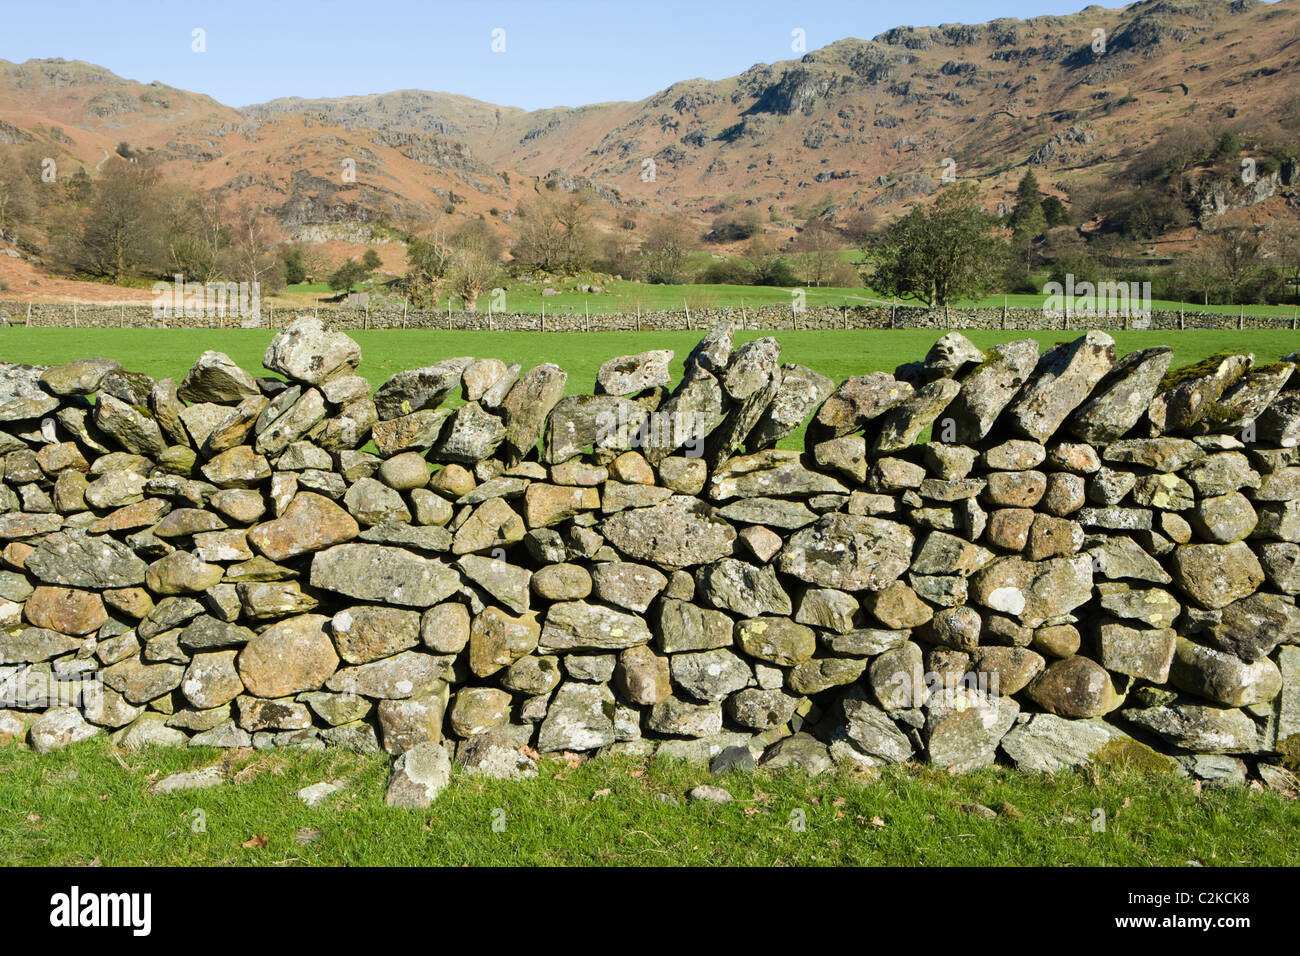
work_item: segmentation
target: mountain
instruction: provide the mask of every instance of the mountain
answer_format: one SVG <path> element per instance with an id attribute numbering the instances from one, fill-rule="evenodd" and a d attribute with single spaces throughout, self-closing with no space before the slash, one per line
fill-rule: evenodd
<path id="1" fill-rule="evenodd" d="M 1225 127 L 1254 133 L 1275 128 L 1278 117 L 1297 109 L 1295 77 L 1300 53 L 1300 0 L 1144 0 L 1119 10 L 1092 6 L 1076 14 L 968 25 L 900 26 L 870 40 L 844 39 L 792 61 L 758 65 L 723 81 L 687 79 L 643 100 L 531 111 L 497 106 L 458 95 L 410 90 L 333 99 L 280 99 L 236 110 L 195 93 L 125 80 L 93 65 L 52 59 L 0 64 L 0 150 L 37 142 L 90 168 L 110 160 L 118 143 L 161 155 L 171 176 L 255 201 L 273 213 L 289 232 L 308 235 L 358 222 L 415 222 L 445 216 L 481 216 L 504 224 L 523 197 L 545 183 L 565 191 L 590 183 L 609 206 L 609 217 L 680 207 L 703 223 L 724 207 L 752 206 L 778 224 L 798 205 L 840 217 L 860 207 L 888 214 L 936 190 L 946 175 L 978 178 L 990 191 L 990 203 L 1010 199 L 1023 170 L 1033 168 L 1045 191 L 1063 194 L 1114 175 L 1168 131 Z M 1257 197 L 1295 215 L 1282 196 Z M 355 163 L 355 182 L 344 176 L 346 159 Z"/>

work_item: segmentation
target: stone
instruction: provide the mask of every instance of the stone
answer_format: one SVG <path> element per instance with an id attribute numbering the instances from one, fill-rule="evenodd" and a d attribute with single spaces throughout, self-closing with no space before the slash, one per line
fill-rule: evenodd
<path id="1" fill-rule="evenodd" d="M 919 598 L 915 590 L 902 581 L 894 581 L 879 590 L 867 592 L 863 599 L 863 607 L 888 629 L 902 629 L 919 627 L 927 623 L 933 616 L 933 609 Z"/>
<path id="2" fill-rule="evenodd" d="M 348 664 L 363 664 L 386 657 L 415 646 L 419 642 L 420 614 L 414 611 L 376 605 L 364 605 L 351 607 L 337 612 L 330 621 L 330 629 L 339 657 Z"/>
<path id="3" fill-rule="evenodd" d="M 762 525 L 790 530 L 801 528 L 817 520 L 817 515 L 801 502 L 776 498 L 750 497 L 734 501 L 716 510 L 715 515 L 730 522 Z"/>
<path id="4" fill-rule="evenodd" d="M 717 703 L 695 704 L 670 696 L 653 705 L 646 719 L 647 728 L 657 733 L 680 737 L 703 738 L 720 733 L 722 729 L 722 706 Z"/>
<path id="5" fill-rule="evenodd" d="M 494 498 L 481 503 L 455 532 L 452 547 L 453 553 L 459 555 L 509 546 L 523 539 L 526 531 L 524 520 L 502 498 Z"/>
<path id="6" fill-rule="evenodd" d="M 266 458 L 245 445 L 239 445 L 221 453 L 212 458 L 200 468 L 205 477 L 220 488 L 254 488 L 271 478 L 271 470 Z"/>
<path id="7" fill-rule="evenodd" d="M 913 387 L 884 372 L 874 372 L 867 375 L 850 377 L 843 382 L 825 399 L 809 427 L 818 440 L 836 438 L 860 430 L 869 422 L 912 397 L 914 393 Z"/>
<path id="8" fill-rule="evenodd" d="M 253 631 L 233 623 L 220 620 L 210 615 L 204 614 L 195 618 L 178 634 L 178 641 L 181 647 L 191 651 L 208 651 L 243 646 L 255 636 Z"/>
<path id="9" fill-rule="evenodd" d="M 34 720 L 28 731 L 29 738 L 32 748 L 39 754 L 47 754 L 91 738 L 99 733 L 98 729 L 86 721 L 75 707 L 54 707 L 47 710 Z"/>
<path id="10" fill-rule="evenodd" d="M 325 627 L 329 619 L 322 615 L 306 614 L 280 621 L 247 642 L 238 658 L 239 675 L 248 691 L 255 696 L 267 698 L 285 697 L 296 693 L 318 690 L 339 666 L 339 657 Z"/>
<path id="11" fill-rule="evenodd" d="M 319 384 L 336 375 L 350 374 L 355 371 L 360 362 L 361 354 L 358 344 L 343 333 L 328 331 L 320 321 L 312 317 L 299 317 L 274 336 L 263 357 L 263 365 L 268 369 L 295 381 L 313 385 Z"/>
<path id="12" fill-rule="evenodd" d="M 1076 439 L 1096 445 L 1104 445 L 1120 439 L 1134 428 L 1146 412 L 1173 358 L 1172 348 L 1161 346 L 1132 352 L 1125 356 L 1100 380 L 1089 399 L 1068 419 L 1067 429 Z"/>
<path id="13" fill-rule="evenodd" d="M 376 473 L 379 480 L 392 489 L 399 491 L 413 490 L 427 485 L 429 477 L 429 469 L 423 456 L 416 452 L 406 452 L 394 456 L 384 461 L 379 467 Z"/>
<path id="14" fill-rule="evenodd" d="M 1025 627 L 1035 627 L 1070 611 L 1084 603 L 1090 598 L 1092 589 L 1092 563 L 1086 554 L 1034 562 L 1015 557 L 1000 558 L 976 574 L 971 578 L 971 595 L 975 602 L 991 610 L 1015 616 Z"/>
<path id="15" fill-rule="evenodd" d="M 148 412 L 119 400 L 108 394 L 101 394 L 95 408 L 95 424 L 104 433 L 116 441 L 120 447 L 131 453 L 151 457 L 160 456 L 168 447 L 157 421 Z"/>
<path id="16" fill-rule="evenodd" d="M 848 489 L 833 479 L 804 467 L 797 452 L 776 450 L 769 450 L 750 455 L 736 456 L 715 470 L 709 484 L 709 497 L 716 501 L 725 501 L 732 498 L 773 497 L 801 497 L 827 493 L 848 495 Z"/>
<path id="17" fill-rule="evenodd" d="M 26 560 L 26 571 L 41 582 L 75 587 L 101 589 L 132 587 L 144 583 L 146 564 L 128 548 L 110 537 L 87 534 L 81 530 L 51 533 L 37 544 Z"/>
<path id="18" fill-rule="evenodd" d="M 989 646 L 976 648 L 972 653 L 972 671 L 976 675 L 978 686 L 987 687 L 990 694 L 1007 696 L 1017 694 L 1045 669 L 1047 663 L 1042 656 L 1034 651 L 1021 647 Z"/>
<path id="19" fill-rule="evenodd" d="M 419 695 L 432 689 L 450 664 L 451 657 L 436 656 L 418 651 L 404 651 L 396 655 L 366 664 L 341 668 L 328 678 L 324 686 L 332 692 L 382 699 L 404 699 Z"/>
<path id="20" fill-rule="evenodd" d="M 1160 564 L 1130 538 L 1126 537 L 1091 538 L 1087 552 L 1092 561 L 1095 574 L 1110 580 L 1131 579 L 1169 585 L 1173 580 Z"/>
<path id="21" fill-rule="evenodd" d="M 338 694 L 319 691 L 300 694 L 297 698 L 298 702 L 306 703 L 319 718 L 332 726 L 342 725 L 364 718 L 372 708 L 372 703 L 353 694 Z"/>
<path id="22" fill-rule="evenodd" d="M 506 428 L 502 420 L 475 403 L 469 403 L 456 410 L 431 453 L 431 458 L 436 461 L 472 464 L 491 457 L 506 436 Z"/>
<path id="23" fill-rule="evenodd" d="M 792 602 L 778 581 L 775 570 L 771 565 L 759 567 L 730 558 L 725 558 L 717 562 L 700 568 L 696 573 L 696 593 L 715 608 L 730 611 L 746 617 L 756 617 L 763 614 L 788 615 L 792 613 Z"/>
<path id="24" fill-rule="evenodd" d="M 986 540 L 998 548 L 1015 552 L 1023 551 L 1028 545 L 1030 531 L 1037 516 L 1032 509 L 1022 508 L 1003 508 L 992 512 L 988 519 L 986 534 Z"/>
<path id="25" fill-rule="evenodd" d="M 551 410 L 564 394 L 568 374 L 554 364 L 543 364 L 532 368 L 515 383 L 502 403 L 501 408 L 506 428 L 504 444 L 510 463 L 523 459 L 538 443 Z"/>
<path id="26" fill-rule="evenodd" d="M 443 745 L 431 742 L 423 742 L 416 745 L 397 757 L 385 790 L 385 802 L 388 806 L 404 809 L 423 809 L 429 807 L 451 780 L 451 762 Z"/>
<path id="27" fill-rule="evenodd" d="M 132 657 L 104 669 L 101 673 L 106 685 L 121 694 L 128 703 L 136 705 L 149 703 L 176 689 L 182 682 L 185 668 L 171 663 L 147 664 Z"/>
<path id="28" fill-rule="evenodd" d="M 176 551 L 161 558 L 146 567 L 145 585 L 152 593 L 160 595 L 173 595 L 202 592 L 220 582 L 224 572 L 219 565 L 209 564 L 188 552 Z"/>
<path id="29" fill-rule="evenodd" d="M 810 734 L 801 732 L 778 740 L 765 750 L 759 764 L 768 770 L 798 769 L 810 776 L 816 776 L 834 769 L 827 746 Z"/>
<path id="30" fill-rule="evenodd" d="M 617 650 L 647 643 L 651 640 L 651 632 L 642 618 L 599 606 L 577 601 L 553 603 L 547 612 L 540 640 L 540 647 L 561 651 L 588 650 Z"/>
<path id="31" fill-rule="evenodd" d="M 561 685 L 550 705 L 539 729 L 537 748 L 539 752 L 582 751 L 593 750 L 615 743 L 613 719 L 614 699 L 608 687 L 602 684 L 569 683 Z"/>
<path id="32" fill-rule="evenodd" d="M 941 702 L 928 708 L 925 721 L 926 749 L 931 762 L 950 771 L 967 772 L 992 764 L 1001 740 L 1010 729 L 1019 713 L 1019 704 L 1011 697 L 987 697 L 974 690 L 962 688 L 943 694 Z"/>
<path id="33" fill-rule="evenodd" d="M 735 627 L 735 640 L 749 656 L 781 666 L 797 666 L 812 657 L 816 649 L 816 637 L 812 629 L 783 617 L 756 617 L 738 622 Z"/>
<path id="34" fill-rule="evenodd" d="M 1108 444 L 1102 451 L 1102 457 L 1105 461 L 1139 465 L 1164 473 L 1177 472 L 1205 456 L 1204 450 L 1194 442 L 1187 439 L 1165 437 L 1167 438 L 1125 439 Z"/>
<path id="35" fill-rule="evenodd" d="M 361 600 L 422 608 L 436 604 L 452 594 L 460 586 L 459 577 L 454 569 L 434 559 L 422 557 L 404 549 L 380 545 L 351 543 L 336 545 L 314 555 L 311 566 L 311 586 Z"/>
<path id="36" fill-rule="evenodd" d="M 362 477 L 352 484 L 345 494 L 343 500 L 348 512 L 359 524 L 367 527 L 392 522 L 410 522 L 410 512 L 400 493 L 371 477 Z"/>
<path id="37" fill-rule="evenodd" d="M 653 350 L 631 355 L 627 355 L 611 359 L 602 364 L 596 375 L 596 393 L 619 396 L 632 395 L 652 388 L 669 385 L 670 377 L 669 365 L 674 355 L 673 350 Z"/>
<path id="38" fill-rule="evenodd" d="M 859 679 L 866 668 L 867 661 L 828 657 L 810 659 L 794 667 L 789 673 L 787 681 L 790 690 L 797 694 L 808 696 L 820 693 L 834 687 L 851 684 Z"/>
<path id="39" fill-rule="evenodd" d="M 960 392 L 948 406 L 947 415 L 954 422 L 954 439 L 963 442 L 972 442 L 985 438 L 999 416 L 1034 372 L 1039 359 L 1037 342 L 1027 339 L 995 346 L 987 352 L 985 360 L 962 379 Z"/>
<path id="40" fill-rule="evenodd" d="M 985 362 L 985 354 L 959 332 L 949 332 L 936 341 L 927 354 L 923 362 L 926 373 L 931 377 L 952 377 L 972 366 Z"/>
<path id="41" fill-rule="evenodd" d="M 258 433 L 254 445 L 258 453 L 274 457 L 282 454 L 288 446 L 307 435 L 326 418 L 327 412 L 323 395 L 317 389 L 308 389 L 302 392 L 301 396 L 270 422 L 264 426 L 257 428 Z M 257 424 L 261 426 L 261 416 Z"/>
<path id="42" fill-rule="evenodd" d="M 181 682 L 180 689 L 188 702 L 195 708 L 202 710 L 220 707 L 231 702 L 246 690 L 235 665 L 237 651 L 227 650 L 196 654 L 189 663 Z"/>
<path id="43" fill-rule="evenodd" d="M 599 491 L 593 487 L 562 486 L 539 483 L 531 483 L 525 491 L 525 520 L 529 528 L 547 527 L 567 520 L 584 511 L 593 511 L 601 506 L 601 497 Z"/>
<path id="44" fill-rule="evenodd" d="M 1220 353 L 1194 365 L 1174 370 L 1166 375 L 1148 411 L 1153 427 L 1169 434 L 1201 432 L 1210 429 L 1196 427 L 1217 404 L 1224 391 L 1243 377 L 1253 364 L 1253 356 Z"/>
<path id="45" fill-rule="evenodd" d="M 986 505 L 1005 507 L 1032 508 L 1039 502 L 1046 490 L 1046 476 L 1040 471 L 1021 471 L 1017 472 L 991 472 L 987 477 L 987 483 L 983 497 Z"/>
<path id="46" fill-rule="evenodd" d="M 91 591 L 42 585 L 35 588 L 24 605 L 23 612 L 27 621 L 38 628 L 44 628 L 66 635 L 84 635 L 96 630 L 107 621 L 107 611 L 99 594 Z"/>
<path id="47" fill-rule="evenodd" d="M 691 653 L 676 654 L 671 657 L 671 671 L 672 681 L 692 698 L 703 701 L 720 701 L 749 684 L 753 676 L 747 664 L 730 651 L 723 649 Z"/>
<path id="48" fill-rule="evenodd" d="M 356 520 L 336 504 L 325 497 L 311 492 L 301 492 L 296 494 L 280 517 L 252 528 L 247 535 L 249 544 L 272 561 L 281 561 L 346 542 L 357 536 L 361 530 Z"/>
<path id="49" fill-rule="evenodd" d="M 639 645 L 620 651 L 614 676 L 615 686 L 620 696 L 634 705 L 651 706 L 668 697 L 672 691 L 669 658 L 655 654 L 647 645 Z"/>
<path id="50" fill-rule="evenodd" d="M 1200 645 L 1184 637 L 1179 637 L 1168 679 L 1174 686 L 1224 706 L 1239 707 L 1270 701 L 1282 690 L 1282 676 L 1276 664 L 1265 657 L 1248 664 L 1230 653 Z"/>
<path id="51" fill-rule="evenodd" d="M 748 450 L 752 452 L 771 447 L 796 430 L 835 389 L 835 383 L 830 379 L 804 366 L 784 363 L 780 368 L 781 378 L 775 394 L 750 432 L 747 440 Z"/>
<path id="52" fill-rule="evenodd" d="M 253 620 L 273 619 L 312 610 L 319 602 L 312 596 L 303 592 L 297 582 L 250 582 L 237 585 L 239 611 Z"/>
<path id="53" fill-rule="evenodd" d="M 934 423 L 961 391 L 961 385 L 949 378 L 942 378 L 926 384 L 916 391 L 914 395 L 886 412 L 879 420 L 879 428 L 872 446 L 873 453 L 878 455 L 904 450 L 914 445 L 923 431 Z"/>
<path id="54" fill-rule="evenodd" d="M 479 402 L 489 391 L 504 381 L 509 374 L 509 368 L 503 361 L 496 359 L 479 359 L 469 363 L 462 372 L 461 377 L 464 399 L 469 402 Z"/>
<path id="55" fill-rule="evenodd" d="M 616 606 L 643 614 L 655 598 L 668 585 L 668 578 L 654 567 L 626 562 L 610 562 L 596 565 L 591 575 L 597 599 Z"/>
<path id="56" fill-rule="evenodd" d="M 580 565 L 568 563 L 560 563 L 545 566 L 534 572 L 530 580 L 530 585 L 534 593 L 543 599 L 555 601 L 565 601 L 580 600 L 588 596 L 592 590 L 592 575 Z"/>
<path id="57" fill-rule="evenodd" d="M 709 610 L 683 600 L 667 599 L 661 602 L 655 634 L 656 646 L 664 653 L 706 650 L 731 645 L 733 637 L 733 622 L 725 613 Z"/>
<path id="58" fill-rule="evenodd" d="M 1100 602 L 1101 607 L 1118 618 L 1136 620 L 1149 627 L 1156 628 L 1169 628 L 1181 612 L 1181 606 L 1172 595 L 1158 588 L 1136 589 L 1121 587 L 1119 589 L 1102 591 Z"/>
<path id="59" fill-rule="evenodd" d="M 1077 655 L 1051 663 L 1029 686 L 1027 692 L 1030 699 L 1045 710 L 1058 716 L 1080 719 L 1100 716 L 1114 709 L 1122 699 L 1117 693 L 1106 670 L 1088 658 Z"/>
<path id="60" fill-rule="evenodd" d="M 169 775 L 158 780 L 150 787 L 150 794 L 164 794 L 193 789 L 204 789 L 219 785 L 226 781 L 226 772 L 222 767 L 215 766 L 193 771 L 185 771 Z"/>
<path id="61" fill-rule="evenodd" d="M 1123 718 L 1141 728 L 1156 734 L 1171 745 L 1196 753 L 1254 753 L 1258 748 L 1258 736 L 1255 724 L 1243 710 L 1177 702 L 1171 704 L 1149 708 L 1127 708 L 1119 712 Z"/>
<path id="62" fill-rule="evenodd" d="M 1258 523 L 1258 515 L 1247 498 L 1239 492 L 1233 491 L 1216 497 L 1204 498 L 1197 502 L 1191 516 L 1191 525 L 1200 537 L 1217 544 L 1230 544 L 1248 537 Z"/>
<path id="63" fill-rule="evenodd" d="M 714 515 L 712 509 L 698 499 L 676 495 L 650 508 L 628 510 L 611 515 L 602 521 L 601 532 L 610 543 L 630 559 L 649 562 L 668 567 L 685 567 L 712 562 L 731 553 L 735 537 L 735 530 Z"/>
<path id="64" fill-rule="evenodd" d="M 788 695 L 777 689 L 748 688 L 740 691 L 727 698 L 725 705 L 726 713 L 734 721 L 744 727 L 761 732 L 783 727 L 791 720 L 799 704 L 799 698 Z"/>
<path id="65" fill-rule="evenodd" d="M 1063 719 L 1052 714 L 1033 714 L 1027 721 L 1012 728 L 1002 739 L 1000 747 L 1019 769 L 1025 771 L 1051 773 L 1090 763 L 1093 756 L 1112 739 L 1112 732 L 1099 722 Z"/>
<path id="66" fill-rule="evenodd" d="M 102 358 L 89 358 L 75 361 L 45 369 L 39 373 L 39 381 L 51 394 L 63 397 L 91 394 L 98 390 L 104 377 L 111 372 L 123 370 L 121 364 L 114 360 Z"/>
<path id="67" fill-rule="evenodd" d="M 690 457 L 700 457 L 707 439 L 725 420 L 728 400 L 721 384 L 713 374 L 698 367 L 688 367 L 684 377 L 675 391 L 646 422 L 646 431 L 639 444 L 649 461 L 656 465 L 664 458 L 682 448 Z"/>
<path id="68" fill-rule="evenodd" d="M 1137 479 L 1133 486 L 1132 499 L 1135 504 L 1164 511 L 1180 511 L 1192 508 L 1195 503 L 1195 496 L 1191 485 L 1175 475 L 1166 474 L 1145 475 Z"/>
<path id="69" fill-rule="evenodd" d="M 438 362 L 430 366 L 399 372 L 390 378 L 375 394 L 374 399 L 379 420 L 385 421 L 424 410 L 438 408 L 451 393 L 461 386 L 464 371 L 474 360 L 470 357 L 457 357 Z"/>
<path id="70" fill-rule="evenodd" d="M 1279 596 L 1260 591 L 1227 605 L 1217 620 L 1204 633 L 1205 638 L 1213 645 L 1248 662 L 1256 662 L 1268 656 L 1278 644 L 1297 643 L 1300 636 L 1300 609 Z"/>
<path id="71" fill-rule="evenodd" d="M 812 526 L 799 531 L 789 539 L 776 560 L 779 570 L 816 586 L 835 588 L 849 592 L 880 589 L 898 578 L 910 565 L 914 539 L 912 531 L 905 525 L 879 518 L 833 513 L 824 515 Z"/>
<path id="72" fill-rule="evenodd" d="M 448 409 L 431 410 L 427 409 L 375 423 L 371 434 L 380 455 L 389 456 L 412 450 L 419 451 L 431 448 L 436 442 L 452 412 Z"/>
<path id="73" fill-rule="evenodd" d="M 858 600 L 845 592 L 827 588 L 809 588 L 802 595 L 795 618 L 796 622 L 842 633 L 846 633 L 854 628 L 856 616 L 859 610 Z"/>
<path id="74" fill-rule="evenodd" d="M 485 678 L 512 664 L 537 648 L 541 633 L 541 627 L 533 613 L 524 613 L 513 617 L 497 607 L 489 607 L 473 618 L 469 638 L 469 667 L 476 676 Z"/>
<path id="75" fill-rule="evenodd" d="M 902 732 L 888 714 L 865 699 L 859 691 L 854 690 L 839 703 L 844 716 L 844 735 L 857 751 L 873 759 L 888 763 L 900 763 L 912 757 L 915 748 L 908 736 Z"/>
<path id="76" fill-rule="evenodd" d="M 1200 607 L 1212 610 L 1220 609 L 1254 592 L 1264 582 L 1264 574 L 1257 558 L 1245 543 L 1239 541 L 1231 544 L 1200 544 L 1182 545 L 1175 549 L 1170 562 L 1175 583 L 1184 594 Z"/>
<path id="77" fill-rule="evenodd" d="M 487 732 L 507 722 L 511 700 L 510 693 L 499 689 L 484 687 L 462 687 L 456 692 L 449 716 L 449 722 L 452 729 L 459 737 L 466 738 Z"/>

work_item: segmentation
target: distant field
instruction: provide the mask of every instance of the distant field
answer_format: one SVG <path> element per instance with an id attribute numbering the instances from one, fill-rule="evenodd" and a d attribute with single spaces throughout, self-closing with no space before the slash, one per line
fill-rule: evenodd
<path id="1" fill-rule="evenodd" d="M 791 304 L 792 298 L 790 288 L 762 286 L 698 284 L 664 285 L 622 280 L 606 283 L 604 293 L 590 294 L 568 291 L 552 296 L 542 296 L 543 284 L 528 284 L 515 280 L 507 287 L 503 311 L 556 314 L 670 311 L 712 308 L 735 308 Z M 806 307 L 864 306 L 890 303 L 890 298 L 865 287 L 808 287 L 804 287 Z M 1269 316 L 1290 318 L 1297 314 L 1296 306 L 1247 305 L 1204 305 L 1152 299 L 1152 309 L 1198 311 L 1230 315 Z M 953 307 L 1000 307 L 1004 301 L 1011 307 L 1042 308 L 1043 295 L 996 295 L 953 303 Z M 275 300 L 281 304 L 309 308 L 318 299 L 323 301 L 333 296 L 323 284 L 292 286 Z M 487 311 L 491 294 L 486 291 L 478 301 L 479 311 Z M 553 287 L 562 290 L 573 283 L 556 282 Z M 451 301 L 452 310 L 460 309 L 459 298 Z M 448 299 L 442 298 L 438 309 L 447 309 Z M 366 287 L 381 295 L 385 290 L 381 287 Z M 401 297 L 395 299 L 400 309 Z M 899 304 L 917 306 L 916 302 Z"/>
<path id="2" fill-rule="evenodd" d="M 543 362 L 557 363 L 569 373 L 569 393 L 591 392 L 598 367 L 612 356 L 668 347 L 675 351 L 674 374 L 680 376 L 683 360 L 702 332 L 632 332 L 554 333 L 417 330 L 385 330 L 350 332 L 363 348 L 362 373 L 376 388 L 396 372 L 455 356 L 493 357 L 529 366 Z M 99 356 L 116 359 L 133 371 L 180 380 L 204 349 L 226 352 L 236 363 L 255 374 L 265 374 L 260 361 L 272 333 L 264 330 L 197 330 L 29 328 L 15 327 L 0 329 L 0 360 L 38 364 L 59 364 L 76 358 Z M 902 363 L 921 359 L 941 333 L 934 330 L 802 330 L 776 333 L 783 346 L 782 361 L 807 365 L 837 381 L 874 370 L 892 370 Z M 1300 333 L 1286 330 L 1115 331 L 1119 353 L 1162 344 L 1175 348 L 1175 365 L 1191 364 L 1218 352 L 1250 350 L 1260 363 L 1270 362 L 1300 348 Z M 1032 336 L 1045 348 L 1074 335 L 1057 331 L 968 331 L 967 335 L 980 347 Z M 802 447 L 802 430 L 783 441 L 782 447 Z M 738 343 L 760 337 L 763 333 L 743 330 L 735 335 Z"/>

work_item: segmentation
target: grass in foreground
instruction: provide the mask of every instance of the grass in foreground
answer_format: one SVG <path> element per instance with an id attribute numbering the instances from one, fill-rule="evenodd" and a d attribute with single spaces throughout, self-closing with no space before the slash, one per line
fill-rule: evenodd
<path id="1" fill-rule="evenodd" d="M 601 363 L 619 355 L 666 347 L 675 350 L 674 377 L 680 377 L 685 356 L 704 333 L 700 331 L 561 333 L 420 330 L 350 331 L 363 348 L 362 372 L 376 388 L 394 373 L 454 356 L 492 357 L 529 366 L 550 361 L 567 370 L 569 394 L 590 392 Z M 204 348 L 221 350 L 254 375 L 263 375 L 262 355 L 273 334 L 270 330 L 17 328 L 0 328 L 0 361 L 53 365 L 90 356 L 114 358 L 131 370 L 180 381 Z M 892 330 L 806 330 L 770 332 L 742 331 L 736 333 L 737 344 L 771 333 L 782 343 L 782 361 L 804 364 L 835 380 L 879 370 L 891 371 L 901 364 L 921 359 L 944 331 L 924 329 Z M 1259 364 L 1272 362 L 1300 347 L 1300 333 L 1283 330 L 1116 331 L 1117 353 L 1165 344 L 1175 349 L 1175 366 L 1191 364 L 1222 351 L 1253 351 Z M 1037 340 L 1043 349 L 1078 336 L 1077 331 L 965 331 L 980 348 L 1027 337 Z M 802 448 L 802 428 L 781 443 L 784 448 Z M 448 404 L 460 404 L 457 395 Z"/>
<path id="2" fill-rule="evenodd" d="M 1300 827 L 1300 804 L 1265 790 L 1198 788 L 1189 780 L 1116 766 L 1038 776 L 1001 768 L 954 776 L 931 768 L 889 767 L 874 781 L 843 773 L 811 778 L 797 772 L 711 777 L 706 769 L 678 762 L 604 758 L 573 767 L 559 758 L 542 761 L 539 778 L 511 783 L 456 774 L 428 811 L 393 810 L 381 802 L 389 758 L 338 753 L 160 750 L 123 754 L 99 739 L 45 757 L 9 745 L 0 750 L 0 860 L 7 865 L 418 865 L 1188 865 L 1296 865 L 1300 848 L 1279 836 Z M 229 782 L 207 789 L 152 796 L 149 785 L 165 774 L 216 764 L 229 767 Z M 347 786 L 318 809 L 307 808 L 295 795 L 305 785 L 339 778 Z M 687 801 L 684 794 L 699 782 L 723 785 L 736 799 L 726 806 Z M 961 805 L 973 801 L 993 808 L 1004 801 L 1016 808 L 990 820 L 970 816 Z M 1105 812 L 1105 831 L 1094 830 L 1097 808 Z"/>

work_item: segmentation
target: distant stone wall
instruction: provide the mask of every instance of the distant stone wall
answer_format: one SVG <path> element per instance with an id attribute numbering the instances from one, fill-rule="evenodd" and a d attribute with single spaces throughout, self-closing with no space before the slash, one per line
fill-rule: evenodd
<path id="1" fill-rule="evenodd" d="M 269 338 L 265 366 L 284 378 L 255 378 L 219 352 L 205 352 L 179 386 L 93 359 L 50 368 L 0 365 L 0 730 L 45 752 L 105 732 L 119 745 L 384 749 L 396 758 L 386 797 L 395 806 L 428 805 L 457 761 L 471 774 L 534 775 L 539 753 L 612 751 L 821 770 L 920 760 L 963 771 L 1001 761 L 1035 771 L 1082 764 L 1112 749 L 1155 748 L 1173 768 L 1207 778 L 1288 780 L 1278 758 L 1300 742 L 1300 391 L 1291 361 L 1257 368 L 1248 355 L 1223 355 L 1171 375 L 1168 347 L 1133 352 L 1117 363 L 1112 338 L 1097 330 L 1044 352 L 1028 338 L 981 352 L 957 332 L 944 335 L 921 362 L 836 383 L 803 366 L 783 364 L 775 337 L 734 347 L 731 330 L 711 331 L 685 360 L 685 378 L 670 390 L 668 350 L 610 359 L 591 394 L 569 395 L 563 369 L 460 357 L 396 375 L 372 395 L 355 341 L 307 317 Z M 773 447 L 808 422 L 803 453 Z"/>
<path id="2" fill-rule="evenodd" d="M 795 314 L 788 306 L 763 306 L 755 308 L 716 308 L 638 313 L 559 313 L 418 312 L 387 308 L 370 310 L 336 307 L 318 310 L 313 314 L 332 329 L 347 330 L 411 328 L 550 332 L 605 331 L 704 330 L 723 324 L 752 330 L 909 328 L 1038 330 L 1125 329 L 1296 329 L 1297 316 L 1258 316 L 1152 310 L 1148 316 L 1067 316 L 1030 308 L 934 309 L 902 305 L 894 306 L 811 307 Z M 115 306 L 32 303 L 0 300 L 0 323 L 26 323 L 34 327 L 60 327 L 283 328 L 306 310 L 264 308 L 258 318 L 219 315 L 157 319 L 148 305 Z"/>

